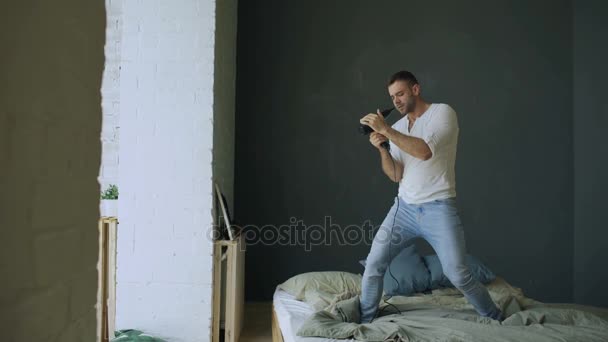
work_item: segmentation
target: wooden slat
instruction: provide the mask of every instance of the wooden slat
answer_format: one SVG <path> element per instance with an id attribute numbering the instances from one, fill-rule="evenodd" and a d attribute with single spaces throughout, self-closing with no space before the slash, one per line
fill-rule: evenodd
<path id="1" fill-rule="evenodd" d="M 236 342 L 236 334 L 235 309 L 236 285 L 235 287 L 236 279 L 236 254 L 234 245 L 229 245 L 227 252 L 227 261 L 226 284 L 226 300 L 225 323 L 225 342 Z"/>
<path id="2" fill-rule="evenodd" d="M 214 289 L 213 338 L 213 342 L 219 342 L 219 323 L 221 312 L 223 308 L 225 318 L 224 325 L 225 330 L 224 335 L 225 342 L 238 342 L 244 323 L 244 275 L 245 259 L 244 240 L 243 236 L 239 236 L 234 240 L 230 241 L 224 240 L 214 241 Z M 222 252 L 225 254 L 226 270 L 226 279 L 221 279 L 222 256 Z M 221 308 L 221 292 L 223 288 L 225 291 L 225 307 Z M 226 251 L 222 251 L 224 246 Z"/>
<path id="3" fill-rule="evenodd" d="M 104 217 L 99 219 L 99 232 L 100 242 L 99 255 L 98 306 L 97 310 L 98 314 L 98 324 L 99 322 L 98 334 L 100 341 L 107 342 L 114 338 L 115 321 L 116 311 L 116 246 L 117 226 L 118 222 L 115 217 Z"/>
<path id="4" fill-rule="evenodd" d="M 98 259 L 98 280 L 97 303 L 96 307 L 97 315 L 97 341 L 100 342 L 102 341 L 102 334 L 104 322 L 103 307 L 104 307 L 103 286 L 104 288 L 103 275 L 103 271 L 105 266 L 103 263 L 103 221 L 99 219 L 98 226 L 99 246 Z"/>
<path id="5" fill-rule="evenodd" d="M 103 319 L 102 332 L 102 342 L 109 342 L 109 334 L 108 311 L 108 303 L 109 291 L 108 287 L 109 271 L 109 245 L 108 222 L 104 220 L 102 227 L 103 254 L 102 263 L 103 266 L 102 271 L 102 285 L 103 283 L 102 292 L 103 299 L 102 306 L 102 315 Z"/>
<path id="6" fill-rule="evenodd" d="M 117 255 L 117 233 L 118 223 L 117 219 L 108 219 L 108 252 L 108 265 L 107 291 L 108 293 L 107 302 L 108 324 L 108 335 L 110 340 L 114 338 L 116 317 L 116 277 L 117 263 L 116 259 Z"/>
<path id="7" fill-rule="evenodd" d="M 222 245 L 218 243 L 214 243 L 213 262 L 214 271 L 213 272 L 213 303 L 212 336 L 212 342 L 219 342 L 220 338 L 220 324 L 221 314 L 220 309 L 222 281 L 221 276 L 222 263 L 221 261 L 222 249 Z"/>
<path id="8" fill-rule="evenodd" d="M 236 337 L 235 341 L 238 341 L 244 325 L 244 308 L 245 304 L 244 297 L 245 253 L 244 247 L 245 245 L 243 235 L 240 235 L 237 239 L 237 243 L 234 249 L 235 251 L 235 290 L 233 306 L 235 311 L 234 317 L 235 321 L 235 333 Z"/>

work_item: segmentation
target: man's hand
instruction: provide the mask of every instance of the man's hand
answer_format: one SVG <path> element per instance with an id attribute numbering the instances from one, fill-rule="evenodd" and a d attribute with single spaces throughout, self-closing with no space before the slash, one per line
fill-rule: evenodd
<path id="1" fill-rule="evenodd" d="M 369 139 L 372 145 L 377 148 L 380 149 L 382 148 L 381 145 L 384 142 L 388 141 L 388 138 L 377 132 L 372 132 L 370 135 L 370 139 Z"/>
<path id="2" fill-rule="evenodd" d="M 379 109 L 378 109 L 376 114 L 370 113 L 363 117 L 360 121 L 361 124 L 367 125 L 373 129 L 374 131 L 384 135 L 389 127 Z"/>

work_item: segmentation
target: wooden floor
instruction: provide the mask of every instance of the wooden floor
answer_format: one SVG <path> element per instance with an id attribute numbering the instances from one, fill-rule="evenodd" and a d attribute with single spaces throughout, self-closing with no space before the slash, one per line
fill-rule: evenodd
<path id="1" fill-rule="evenodd" d="M 272 302 L 245 302 L 244 321 L 244 325 L 239 342 L 272 342 L 272 337 L 271 321 L 272 317 Z"/>

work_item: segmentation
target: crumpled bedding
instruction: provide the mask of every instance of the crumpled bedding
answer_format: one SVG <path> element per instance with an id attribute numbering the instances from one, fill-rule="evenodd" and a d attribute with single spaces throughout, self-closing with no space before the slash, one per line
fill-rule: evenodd
<path id="1" fill-rule="evenodd" d="M 316 306 L 318 310 L 306 320 L 297 332 L 298 336 L 319 337 L 368 341 L 505 341 L 539 342 L 548 341 L 608 341 L 608 309 L 570 304 L 545 304 L 524 296 L 521 290 L 510 285 L 500 277 L 486 286 L 495 303 L 500 306 L 507 317 L 502 323 L 479 315 L 457 289 L 450 288 L 435 290 L 430 294 L 417 294 L 413 296 L 395 296 L 380 305 L 380 315 L 373 322 L 359 325 L 359 294 L 353 292 L 331 295 L 326 293 L 309 296 Z M 319 297 L 324 299 L 325 307 L 319 309 Z"/>

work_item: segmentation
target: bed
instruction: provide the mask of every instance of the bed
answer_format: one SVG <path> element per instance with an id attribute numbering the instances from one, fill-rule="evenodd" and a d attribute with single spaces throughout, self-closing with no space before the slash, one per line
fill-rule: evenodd
<path id="1" fill-rule="evenodd" d="M 277 288 L 274 293 L 273 297 L 272 320 L 272 332 L 273 342 L 318 342 L 341 341 L 355 341 L 352 339 L 334 339 L 314 337 L 304 337 L 296 336 L 296 333 L 306 319 L 314 313 L 314 309 L 306 302 L 297 300 L 294 296 L 281 289 Z"/>
<path id="2" fill-rule="evenodd" d="M 608 309 L 570 304 L 547 304 L 525 297 L 521 289 L 512 286 L 501 277 L 486 285 L 493 299 L 510 316 L 501 323 L 477 315 L 473 308 L 457 290 L 452 288 L 438 289 L 426 294 L 418 293 L 411 296 L 396 296 L 387 301 L 401 310 L 403 314 L 398 314 L 385 303 L 380 304 L 380 309 L 388 309 L 374 324 L 378 324 L 380 335 L 374 335 L 362 325 L 334 320 L 336 305 L 320 310 L 307 300 L 310 296 L 300 296 L 289 293 L 279 286 L 275 290 L 273 297 L 272 324 L 273 342 L 326 342 L 363 340 L 382 341 L 528 341 L 532 342 L 551 341 L 608 341 Z M 339 305 L 347 301 L 344 296 L 336 301 Z M 299 336 L 298 332 L 302 333 L 309 336 Z M 350 296 L 350 300 L 356 299 L 358 304 L 358 299 Z"/>

